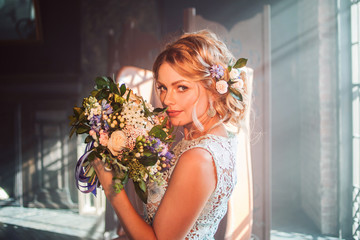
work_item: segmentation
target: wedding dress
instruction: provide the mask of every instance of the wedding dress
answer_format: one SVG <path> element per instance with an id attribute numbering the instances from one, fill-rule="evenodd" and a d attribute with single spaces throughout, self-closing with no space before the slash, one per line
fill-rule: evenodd
<path id="1" fill-rule="evenodd" d="M 196 139 L 190 140 L 182 140 L 174 147 L 175 158 L 176 162 L 185 151 L 194 148 L 202 148 L 208 151 L 212 156 L 216 167 L 217 183 L 216 188 L 208 200 L 203 210 L 188 234 L 187 233 L 186 239 L 213 239 L 221 220 L 227 212 L 227 205 L 230 196 L 236 183 L 235 161 L 236 157 L 236 149 L 237 141 L 235 136 L 231 135 L 229 138 L 208 134 Z M 151 225 L 162 198 L 168 185 L 166 184 L 159 186 L 155 183 L 148 183 L 148 200 L 144 210 L 145 220 Z M 167 184 L 168 182 L 175 165 L 164 175 Z"/>

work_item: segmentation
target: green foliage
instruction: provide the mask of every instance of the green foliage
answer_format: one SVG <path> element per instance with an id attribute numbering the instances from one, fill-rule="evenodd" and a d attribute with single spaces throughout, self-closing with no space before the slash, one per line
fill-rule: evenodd
<path id="1" fill-rule="evenodd" d="M 123 96 L 125 94 L 126 90 L 126 85 L 124 84 L 122 84 L 120 88 L 120 95 Z"/>
<path id="2" fill-rule="evenodd" d="M 155 108 L 153 111 L 153 113 L 158 114 L 166 111 L 168 108 L 167 107 L 165 108 Z"/>
<path id="3" fill-rule="evenodd" d="M 107 77 L 101 76 L 103 77 L 96 77 L 95 81 L 96 85 L 96 89 L 105 89 L 109 87 L 110 83 L 110 82 Z"/>
<path id="4" fill-rule="evenodd" d="M 160 140 L 164 140 L 167 136 L 167 133 L 163 130 L 163 126 L 161 125 L 157 125 L 155 126 L 149 131 L 149 135 L 160 139 Z"/>
<path id="5" fill-rule="evenodd" d="M 237 90 L 235 88 L 229 87 L 229 90 L 232 96 L 239 101 L 242 101 L 243 99 L 242 94 Z"/>
<path id="6" fill-rule="evenodd" d="M 245 66 L 246 66 L 247 62 L 247 59 L 243 58 L 240 58 L 240 60 L 239 58 L 233 67 L 234 68 L 241 68 Z"/>
<path id="7" fill-rule="evenodd" d="M 85 141 L 84 141 L 86 144 L 91 142 L 93 139 L 89 134 L 85 139 Z"/>
<path id="8" fill-rule="evenodd" d="M 157 156 L 153 155 L 147 156 L 146 157 L 144 153 L 144 156 L 139 159 L 139 162 L 145 166 L 152 166 L 156 163 L 158 159 Z"/>
<path id="9" fill-rule="evenodd" d="M 145 204 L 147 203 L 148 193 L 148 191 L 147 191 L 145 182 L 141 181 L 140 183 L 138 182 L 134 182 L 134 184 L 135 190 L 137 194 L 140 198 Z"/>
<path id="10" fill-rule="evenodd" d="M 90 127 L 85 125 L 81 125 L 77 127 L 76 132 L 78 134 L 88 133 L 90 131 Z"/>

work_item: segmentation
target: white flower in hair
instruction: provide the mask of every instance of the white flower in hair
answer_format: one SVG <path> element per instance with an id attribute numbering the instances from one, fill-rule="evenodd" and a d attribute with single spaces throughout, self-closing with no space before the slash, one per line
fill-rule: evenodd
<path id="1" fill-rule="evenodd" d="M 232 86 L 233 87 L 238 90 L 239 90 L 243 89 L 244 85 L 244 81 L 241 79 L 237 79 L 239 80 L 235 82 Z"/>
<path id="2" fill-rule="evenodd" d="M 240 72 L 237 70 L 239 69 L 233 68 L 232 69 L 230 72 L 230 79 L 235 80 L 239 78 L 240 76 Z"/>
<path id="3" fill-rule="evenodd" d="M 227 92 L 228 88 L 228 83 L 224 80 L 219 80 L 221 81 L 217 81 L 216 84 L 216 90 L 221 94 L 225 94 Z"/>

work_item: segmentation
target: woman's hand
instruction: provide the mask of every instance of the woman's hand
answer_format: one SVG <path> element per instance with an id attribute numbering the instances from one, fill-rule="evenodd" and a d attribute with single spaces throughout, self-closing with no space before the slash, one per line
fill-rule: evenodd
<path id="1" fill-rule="evenodd" d="M 99 158 L 95 158 L 91 163 L 102 186 L 104 190 L 106 195 L 108 198 L 112 197 L 115 193 L 112 186 L 113 182 L 113 172 L 111 171 L 106 171 L 105 168 L 105 163 L 100 159 Z"/>

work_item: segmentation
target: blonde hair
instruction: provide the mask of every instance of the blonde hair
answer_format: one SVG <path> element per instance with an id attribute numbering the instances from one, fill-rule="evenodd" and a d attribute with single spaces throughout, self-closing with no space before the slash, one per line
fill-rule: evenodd
<path id="1" fill-rule="evenodd" d="M 198 32 L 184 34 L 176 41 L 168 45 L 158 56 L 154 63 L 153 68 L 154 79 L 157 80 L 160 66 L 165 62 L 169 64 L 176 72 L 183 76 L 198 82 L 214 96 L 213 103 L 214 108 L 221 118 L 221 122 L 218 124 L 224 123 L 231 128 L 235 127 L 238 132 L 244 125 L 244 121 L 250 106 L 250 98 L 248 95 L 248 85 L 246 80 L 243 93 L 242 91 L 243 100 L 239 102 L 229 91 L 223 95 L 216 91 L 216 80 L 211 76 L 210 69 L 212 65 L 220 65 L 225 69 L 224 74 L 224 80 L 228 82 L 230 78 L 229 73 L 226 69 L 229 64 L 234 65 L 235 59 L 224 43 L 212 32 L 208 30 L 203 30 Z M 201 132 L 202 128 L 196 124 L 197 117 L 193 116 L 194 123 Z"/>

